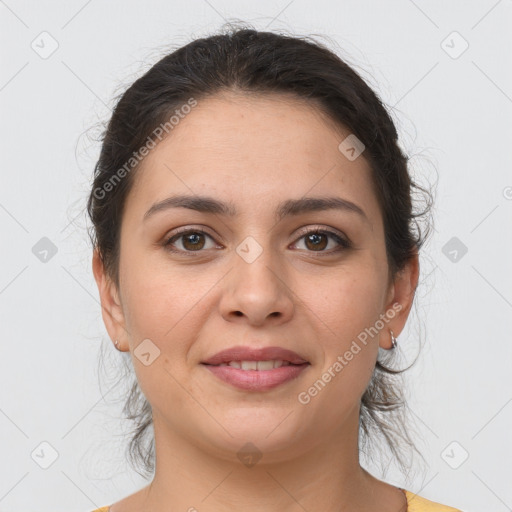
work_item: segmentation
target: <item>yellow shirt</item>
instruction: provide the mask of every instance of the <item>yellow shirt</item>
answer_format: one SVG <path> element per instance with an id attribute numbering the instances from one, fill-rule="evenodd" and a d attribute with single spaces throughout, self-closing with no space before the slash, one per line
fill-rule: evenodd
<path id="1" fill-rule="evenodd" d="M 405 490 L 408 506 L 407 512 L 463 512 L 458 509 L 440 504 L 426 499 L 409 491 Z M 109 512 L 109 505 L 104 507 L 100 508 L 91 512 Z"/>

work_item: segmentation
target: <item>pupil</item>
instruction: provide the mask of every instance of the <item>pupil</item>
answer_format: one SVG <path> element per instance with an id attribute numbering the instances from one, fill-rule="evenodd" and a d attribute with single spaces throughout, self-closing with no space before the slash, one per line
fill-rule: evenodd
<path id="1" fill-rule="evenodd" d="M 312 242 L 313 243 L 313 247 L 317 248 L 320 247 L 321 243 L 321 237 L 325 236 L 324 235 L 319 233 L 313 233 L 308 236 L 308 241 Z M 320 248 L 324 248 L 325 244 L 325 242 L 324 241 L 324 246 L 323 246 Z"/>
<path id="2" fill-rule="evenodd" d="M 190 247 L 193 249 L 198 249 L 197 244 L 199 243 L 201 234 L 190 234 L 185 236 L 185 244 L 188 245 L 192 245 L 196 247 Z"/>

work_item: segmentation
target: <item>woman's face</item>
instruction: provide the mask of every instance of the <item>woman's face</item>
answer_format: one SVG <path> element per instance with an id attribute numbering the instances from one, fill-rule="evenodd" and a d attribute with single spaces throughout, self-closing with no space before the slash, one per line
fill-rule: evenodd
<path id="1" fill-rule="evenodd" d="M 405 323 L 415 285 L 414 278 L 389 283 L 382 216 L 371 184 L 370 169 L 363 155 L 354 159 L 351 151 L 337 148 L 350 132 L 335 128 L 309 104 L 283 96 L 247 96 L 228 94 L 201 101 L 144 160 L 125 204 L 120 240 L 119 289 L 101 286 L 104 319 L 112 339 L 119 339 L 121 348 L 130 351 L 139 383 L 152 408 L 155 428 L 231 460 L 250 441 L 271 460 L 291 456 L 339 436 L 355 436 L 358 426 L 359 401 L 373 373 L 379 345 L 390 348 L 389 328 L 397 337 Z M 293 378 L 273 387 L 251 387 L 223 380 L 202 362 L 235 345 L 256 349 L 272 346 L 294 351 L 306 361 Z M 155 205 L 179 194 L 197 200 L 200 196 L 225 205 L 236 214 L 167 205 L 149 211 Z M 357 206 L 352 208 L 307 209 L 306 198 L 345 200 Z M 259 379 L 239 374 L 246 370 L 227 367 L 222 370 L 244 380 Z M 302 207 L 281 209 L 299 200 Z M 95 259 L 95 274 L 99 282 L 101 272 Z M 178 229 L 191 231 L 187 234 L 177 234 Z M 316 236 L 306 232 L 320 230 Z"/>

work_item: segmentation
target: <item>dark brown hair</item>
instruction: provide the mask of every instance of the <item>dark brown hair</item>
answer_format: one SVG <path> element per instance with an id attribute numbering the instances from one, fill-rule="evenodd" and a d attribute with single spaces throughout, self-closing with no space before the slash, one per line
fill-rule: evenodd
<path id="1" fill-rule="evenodd" d="M 108 276 L 118 285 L 118 275 L 120 227 L 125 201 L 132 185 L 137 166 L 125 167 L 133 155 L 150 140 L 157 127 L 167 123 L 171 115 L 193 99 L 197 101 L 224 91 L 236 91 L 249 94 L 287 93 L 313 103 L 339 125 L 350 130 L 366 146 L 363 155 L 370 164 L 374 189 L 383 216 L 386 248 L 390 278 L 395 277 L 422 246 L 431 229 L 428 222 L 423 233 L 418 220 L 430 214 L 431 194 L 413 181 L 408 170 L 408 158 L 399 147 L 397 131 L 390 115 L 379 98 L 355 70 L 325 46 L 309 37 L 302 37 L 259 31 L 244 27 L 229 27 L 209 37 L 197 39 L 167 54 L 124 92 L 118 101 L 102 138 L 101 152 L 95 168 L 94 180 L 87 207 L 93 226 L 90 235 L 94 247 L 98 249 Z M 402 449 L 403 444 L 416 449 L 405 427 L 405 402 L 399 380 L 404 370 L 393 370 L 387 363 L 394 363 L 394 351 L 385 351 L 384 357 L 377 361 L 371 381 L 362 398 L 360 417 L 360 449 L 364 450 L 373 433 L 385 440 L 393 455 L 405 470 Z M 154 439 L 149 435 L 152 425 L 151 408 L 134 378 L 124 410 L 125 414 L 136 423 L 128 451 L 133 468 L 140 473 L 138 462 L 142 462 L 142 474 L 149 475 L 154 471 Z M 413 211 L 414 191 L 424 193 L 427 205 L 422 212 Z"/>

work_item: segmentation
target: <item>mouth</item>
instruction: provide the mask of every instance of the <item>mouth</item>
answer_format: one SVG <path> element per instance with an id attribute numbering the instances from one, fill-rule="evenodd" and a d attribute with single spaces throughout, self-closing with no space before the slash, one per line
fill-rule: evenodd
<path id="1" fill-rule="evenodd" d="M 260 392 L 268 391 L 296 379 L 304 373 L 311 364 L 307 362 L 302 364 L 295 364 L 277 360 L 279 361 L 232 361 L 229 363 L 223 363 L 216 365 L 200 364 L 212 374 L 220 380 L 235 388 L 245 391 Z"/>
<path id="2" fill-rule="evenodd" d="M 255 349 L 244 347 L 236 347 L 222 351 L 200 364 L 217 378 L 233 387 L 246 391 L 259 392 L 268 391 L 296 379 L 304 373 L 311 364 L 295 352 L 279 347 L 269 347 L 261 349 Z"/>
<path id="3" fill-rule="evenodd" d="M 263 371 L 290 365 L 301 365 L 309 362 L 297 353 L 285 348 L 272 346 L 273 347 L 256 348 L 240 346 L 236 346 L 224 350 L 201 362 L 203 364 L 215 366 L 225 365 L 245 370 L 259 370 Z"/>
<path id="4" fill-rule="evenodd" d="M 200 363 L 207 366 L 224 367 L 229 367 L 239 369 L 245 371 L 267 371 L 287 366 L 302 366 L 310 364 L 308 363 L 294 364 L 289 361 L 285 360 L 267 360 L 263 361 L 251 360 L 242 360 L 240 361 L 234 361 L 224 362 L 219 364 L 213 365 L 214 364 Z"/>

